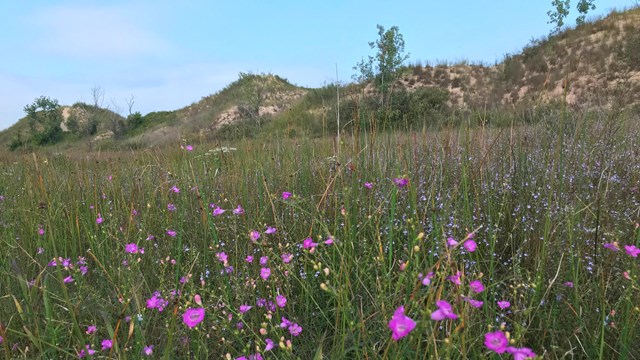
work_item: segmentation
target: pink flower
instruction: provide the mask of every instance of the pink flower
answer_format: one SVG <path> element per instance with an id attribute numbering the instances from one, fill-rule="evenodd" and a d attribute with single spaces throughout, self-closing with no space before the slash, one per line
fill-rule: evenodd
<path id="1" fill-rule="evenodd" d="M 221 262 L 224 264 L 227 264 L 228 260 L 228 257 L 226 253 L 224 252 L 218 252 L 220 253 L 216 253 L 216 258 Z"/>
<path id="2" fill-rule="evenodd" d="M 293 336 L 297 336 L 302 332 L 302 328 L 299 324 L 295 323 L 291 325 L 290 325 L 288 329 L 291 335 Z"/>
<path id="3" fill-rule="evenodd" d="M 240 206 L 242 205 L 238 205 L 236 209 L 233 210 L 233 214 L 237 215 L 241 215 L 245 213 L 244 209 Z"/>
<path id="4" fill-rule="evenodd" d="M 154 345 L 148 345 L 143 348 L 143 354 L 146 356 L 150 356 L 154 353 L 153 352 Z"/>
<path id="5" fill-rule="evenodd" d="M 282 254 L 281 257 L 284 263 L 290 263 L 292 261 L 293 257 L 293 255 L 289 253 L 284 253 L 286 254 Z"/>
<path id="6" fill-rule="evenodd" d="M 523 360 L 529 358 L 533 358 L 537 355 L 529 348 L 523 347 L 524 348 L 519 348 L 511 347 L 511 346 L 506 348 L 506 352 L 507 352 L 513 355 L 514 359 L 515 360 Z"/>
<path id="7" fill-rule="evenodd" d="M 102 349 L 101 347 L 102 352 L 103 351 L 111 349 L 113 345 L 112 340 L 108 339 L 106 339 L 101 342 Z"/>
<path id="8" fill-rule="evenodd" d="M 282 199 L 285 200 L 286 200 L 292 196 L 292 193 L 290 192 L 284 191 L 286 192 L 282 192 Z"/>
<path id="9" fill-rule="evenodd" d="M 431 283 L 431 279 L 435 276 L 434 272 L 429 272 L 427 275 L 422 278 L 422 284 L 425 286 L 429 285 Z"/>
<path id="10" fill-rule="evenodd" d="M 170 229 L 169 228 L 166 232 L 168 236 L 175 237 L 177 234 L 178 233 L 174 230 Z"/>
<path id="11" fill-rule="evenodd" d="M 249 305 L 244 304 L 239 307 L 239 311 L 242 315 L 243 314 L 248 311 L 253 307 Z"/>
<path id="12" fill-rule="evenodd" d="M 508 344 L 508 340 L 505 334 L 501 331 L 494 332 L 485 334 L 485 341 L 484 343 L 487 348 L 499 354 L 501 354 L 505 352 Z"/>
<path id="13" fill-rule="evenodd" d="M 364 185 L 364 187 L 368 189 L 372 189 L 373 188 L 373 184 L 370 182 L 365 182 Z"/>
<path id="14" fill-rule="evenodd" d="M 469 299 L 467 300 L 471 306 L 475 308 L 479 308 L 483 306 L 483 301 L 473 299 Z"/>
<path id="15" fill-rule="evenodd" d="M 287 302 L 287 300 L 285 296 L 281 295 L 277 295 L 276 298 L 276 303 L 278 307 L 283 308 L 284 308 Z"/>
<path id="16" fill-rule="evenodd" d="M 472 239 L 468 239 L 470 240 L 465 241 L 463 245 L 464 248 L 469 252 L 474 252 L 477 248 L 477 243 Z"/>
<path id="17" fill-rule="evenodd" d="M 133 243 L 128 243 L 130 244 L 126 244 L 125 249 L 126 252 L 129 253 L 133 254 L 138 253 L 138 249 L 137 244 Z"/>
<path id="18" fill-rule="evenodd" d="M 253 256 L 249 255 L 245 258 L 245 260 L 246 262 L 251 263 L 252 263 L 254 259 Z"/>
<path id="19" fill-rule="evenodd" d="M 476 293 L 479 293 L 483 291 L 484 290 L 484 286 L 480 280 L 472 280 L 469 285 L 472 291 Z"/>
<path id="20" fill-rule="evenodd" d="M 193 149 L 194 149 L 192 145 L 188 145 L 184 148 L 188 151 L 193 151 Z"/>
<path id="21" fill-rule="evenodd" d="M 176 186 L 174 184 L 174 186 L 170 188 L 170 192 L 171 191 L 175 193 L 180 193 L 180 189 Z"/>
<path id="22" fill-rule="evenodd" d="M 449 237 L 448 239 L 447 237 L 447 244 L 449 247 L 453 247 L 457 245 L 458 245 L 458 243 L 453 237 Z"/>
<path id="23" fill-rule="evenodd" d="M 500 309 L 504 309 L 503 310 L 510 307 L 510 302 L 506 301 L 498 301 L 497 304 Z"/>
<path id="24" fill-rule="evenodd" d="M 409 182 L 408 178 L 404 177 L 400 178 L 396 178 L 393 180 L 395 185 L 399 188 L 401 188 L 405 187 L 408 183 Z"/>
<path id="25" fill-rule="evenodd" d="M 333 238 L 331 237 L 328 238 L 328 239 L 323 242 L 326 245 L 332 245 L 334 242 Z"/>
<path id="26" fill-rule="evenodd" d="M 103 223 L 104 219 L 102 217 L 100 213 L 98 213 L 98 217 L 96 219 L 96 223 L 99 224 Z"/>
<path id="27" fill-rule="evenodd" d="M 447 318 L 452 319 L 457 319 L 458 317 L 452 310 L 452 305 L 446 301 L 440 300 L 435 303 L 439 309 L 431 313 L 431 319 L 437 321 L 443 320 Z"/>
<path id="28" fill-rule="evenodd" d="M 262 256 L 264 257 L 260 257 L 259 261 L 260 265 L 265 266 L 267 265 L 268 261 L 268 256 Z"/>
<path id="29" fill-rule="evenodd" d="M 304 249 L 313 248 L 317 246 L 318 244 L 314 242 L 313 242 L 312 238 L 306 238 L 303 242 L 303 247 Z"/>
<path id="30" fill-rule="evenodd" d="M 97 328 L 95 325 L 91 325 L 87 327 L 86 334 L 90 335 L 96 332 Z"/>
<path id="31" fill-rule="evenodd" d="M 41 227 L 38 229 L 38 234 L 41 236 L 45 234 L 45 230 Z"/>
<path id="32" fill-rule="evenodd" d="M 188 308 L 183 315 L 183 321 L 189 328 L 193 328 L 194 327 L 201 322 L 202 322 L 205 316 L 205 309 L 203 308 Z"/>
<path id="33" fill-rule="evenodd" d="M 218 206 L 216 206 L 216 208 L 212 211 L 212 215 L 215 216 L 219 216 L 223 214 L 226 210 L 223 209 Z"/>
<path id="34" fill-rule="evenodd" d="M 251 230 L 249 236 L 251 240 L 251 241 L 256 242 L 260 237 L 261 236 L 259 232 L 255 230 Z"/>
<path id="35" fill-rule="evenodd" d="M 626 254 L 630 256 L 635 258 L 636 257 L 640 254 L 640 249 L 638 248 L 634 245 L 624 245 Z"/>
<path id="36" fill-rule="evenodd" d="M 456 275 L 448 276 L 447 279 L 457 285 L 461 285 L 461 279 L 460 281 L 461 273 L 460 271 L 459 271 L 457 271 Z"/>
<path id="37" fill-rule="evenodd" d="M 575 287 L 574 286 L 573 282 L 569 281 L 566 282 L 562 284 L 565 286 L 571 288 Z"/>
<path id="38" fill-rule="evenodd" d="M 272 350 L 274 347 L 274 343 L 271 339 L 267 338 L 265 340 L 266 345 L 264 350 L 265 352 L 268 351 Z"/>
<path id="39" fill-rule="evenodd" d="M 260 275 L 260 276 L 263 280 L 267 280 L 270 277 L 271 273 L 271 272 L 270 268 L 261 268 Z"/>
<path id="40" fill-rule="evenodd" d="M 68 276 L 64 278 L 63 281 L 65 284 L 73 282 L 75 280 L 71 277 L 73 276 Z"/>
<path id="41" fill-rule="evenodd" d="M 397 308 L 388 325 L 392 332 L 392 338 L 396 341 L 408 335 L 416 326 L 415 321 L 405 315 L 405 310 L 403 305 Z"/>
<path id="42" fill-rule="evenodd" d="M 276 233 L 277 229 L 269 226 L 267 226 L 267 228 L 265 232 L 263 233 L 267 234 L 271 234 Z"/>

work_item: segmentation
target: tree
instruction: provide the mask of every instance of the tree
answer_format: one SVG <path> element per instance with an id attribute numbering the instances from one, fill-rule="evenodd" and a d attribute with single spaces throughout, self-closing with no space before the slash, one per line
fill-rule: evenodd
<path id="1" fill-rule="evenodd" d="M 554 27 L 551 32 L 555 34 L 560 32 L 565 23 L 564 21 L 569 14 L 570 10 L 570 0 L 553 0 L 552 3 L 553 10 L 548 11 L 547 14 L 549 18 L 548 24 L 554 24 Z M 581 25 L 585 23 L 586 15 L 591 11 L 595 10 L 595 0 L 579 0 L 576 7 L 579 14 L 576 20 L 576 25 Z"/>
<path id="2" fill-rule="evenodd" d="M 105 92 L 103 88 L 97 85 L 91 88 L 91 94 L 93 102 L 94 107 L 97 108 L 101 107 L 103 103 L 104 99 Z"/>
<path id="3" fill-rule="evenodd" d="M 41 95 L 40 97 L 35 99 L 33 103 L 25 106 L 24 110 L 27 115 L 29 126 L 31 130 L 31 140 L 38 145 L 44 145 L 54 143 L 58 141 L 62 138 L 62 130 L 60 126 L 62 121 L 62 117 L 58 100 L 49 98 Z"/>
<path id="4" fill-rule="evenodd" d="M 377 25 L 378 33 L 379 38 L 374 42 L 369 42 L 370 49 L 377 49 L 375 56 L 368 56 L 366 62 L 364 59 L 353 68 L 361 73 L 355 76 L 356 80 L 363 81 L 374 80 L 375 87 L 380 91 L 382 98 L 382 104 L 384 107 L 385 99 L 388 96 L 389 90 L 399 74 L 399 70 L 403 62 L 409 58 L 409 54 L 404 54 L 405 43 L 402 35 L 399 31 L 398 27 L 394 26 L 387 30 L 381 25 Z"/>

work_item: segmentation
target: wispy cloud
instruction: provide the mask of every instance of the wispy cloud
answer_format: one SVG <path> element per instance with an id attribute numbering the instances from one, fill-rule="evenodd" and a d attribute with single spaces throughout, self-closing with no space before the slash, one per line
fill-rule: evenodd
<path id="1" fill-rule="evenodd" d="M 32 43 L 34 50 L 44 51 L 50 54 L 73 58 L 128 58 L 145 55 L 159 55 L 168 50 L 169 45 L 158 36 L 144 26 L 139 13 L 136 8 L 125 5 L 112 7 L 104 6 L 58 6 L 41 9 L 25 20 L 35 31 L 35 38 Z"/>

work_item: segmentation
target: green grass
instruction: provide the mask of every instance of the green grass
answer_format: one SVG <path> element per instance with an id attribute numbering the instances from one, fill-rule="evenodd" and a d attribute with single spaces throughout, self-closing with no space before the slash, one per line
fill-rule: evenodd
<path id="1" fill-rule="evenodd" d="M 140 359 L 145 346 L 154 345 L 153 358 L 235 358 L 260 352 L 265 359 L 343 359 L 501 358 L 483 346 L 485 332 L 507 330 L 514 347 L 528 347 L 545 358 L 639 358 L 638 259 L 625 254 L 624 245 L 640 245 L 638 189 L 640 182 L 637 120 L 625 118 L 625 114 L 586 116 L 553 113 L 554 118 L 531 126 L 508 128 L 465 127 L 418 133 L 375 133 L 355 138 L 344 137 L 339 156 L 334 159 L 334 141 L 276 138 L 228 143 L 237 150 L 224 152 L 207 143 L 195 144 L 193 152 L 178 149 L 66 154 L 0 154 L 0 237 L 4 251 L 0 263 L 0 358 L 69 358 L 90 344 L 98 356 L 125 359 Z M 388 324 L 399 305 L 418 326 L 406 337 L 394 342 Z M 459 318 L 439 321 L 429 319 L 439 299 L 448 301 Z M 205 308 L 205 319 L 191 330 L 181 318 L 187 308 Z M 303 328 L 298 337 L 281 327 L 282 316 Z M 155 292 L 167 302 L 163 311 L 146 307 Z M 479 247 L 474 253 L 463 250 L 462 242 L 472 234 Z M 470 291 L 468 282 L 480 278 L 486 289 L 477 294 Z M 280 294 L 288 298 L 285 307 L 268 305 Z M 125 245 L 135 243 L 145 253 L 125 253 Z M 301 246 L 307 237 L 319 244 L 312 251 Z M 100 351 L 102 339 L 113 339 L 113 349 Z M 465 300 L 470 297 L 485 302 L 478 310 Z M 608 251 L 603 244 L 617 242 L 623 251 Z M 262 267 L 269 267 L 272 275 L 265 281 L 259 276 Z M 263 352 L 266 337 L 274 341 L 275 349 Z M 396 187 L 394 178 L 407 177 L 407 187 Z M 502 311 L 495 303 L 507 299 L 512 306 Z M 449 236 L 462 243 L 455 248 L 445 245 Z M 263 233 L 256 242 L 249 240 L 252 229 Z M 222 216 L 211 215 L 216 205 L 227 211 Z M 461 286 L 447 280 L 459 271 Z M 430 285 L 421 284 L 427 273 L 434 272 Z M 243 315 L 238 311 L 242 304 L 254 306 Z M 264 234 L 267 225 L 277 228 L 276 234 Z M 292 254 L 292 262 L 284 263 L 282 254 Z M 244 215 L 231 213 L 240 203 Z M 98 328 L 94 334 L 85 333 L 91 324 Z M 257 299 L 266 299 L 267 306 L 258 306 Z M 283 200 L 284 190 L 294 194 Z M 268 265 L 258 264 L 267 255 Z"/>

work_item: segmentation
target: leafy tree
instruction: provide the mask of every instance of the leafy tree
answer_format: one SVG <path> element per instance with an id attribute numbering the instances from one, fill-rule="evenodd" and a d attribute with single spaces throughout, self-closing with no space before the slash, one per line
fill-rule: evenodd
<path id="1" fill-rule="evenodd" d="M 594 3 L 594 0 L 580 0 L 577 5 L 577 9 L 580 15 L 577 17 L 576 22 L 577 25 L 581 25 L 584 24 L 587 15 L 589 11 L 595 10 L 596 7 Z"/>
<path id="2" fill-rule="evenodd" d="M 547 14 L 549 18 L 548 24 L 555 24 L 551 34 L 559 33 L 565 23 L 564 22 L 570 11 L 570 0 L 553 0 L 552 3 L 553 10 L 548 11 Z M 576 20 L 576 24 L 580 25 L 584 24 L 587 15 L 589 11 L 595 10 L 595 0 L 579 0 L 576 7 L 579 14 Z"/>
<path id="3" fill-rule="evenodd" d="M 377 25 L 378 33 L 379 38 L 374 42 L 370 42 L 369 46 L 377 51 L 375 56 L 368 56 L 366 62 L 364 59 L 354 67 L 354 70 L 359 70 L 359 74 L 354 76 L 355 80 L 362 81 L 374 80 L 374 84 L 380 92 L 382 96 L 382 105 L 384 106 L 385 99 L 388 95 L 390 88 L 399 75 L 399 70 L 403 62 L 409 58 L 409 54 L 404 54 L 405 43 L 402 35 L 396 25 L 387 30 L 381 25 Z"/>
<path id="4" fill-rule="evenodd" d="M 35 99 L 33 103 L 25 106 L 24 110 L 27 115 L 29 126 L 31 130 L 31 138 L 35 144 L 40 145 L 52 144 L 58 141 L 62 138 L 62 130 L 60 126 L 62 120 L 62 116 L 60 110 L 60 105 L 56 99 L 51 99 L 44 96 Z"/>

